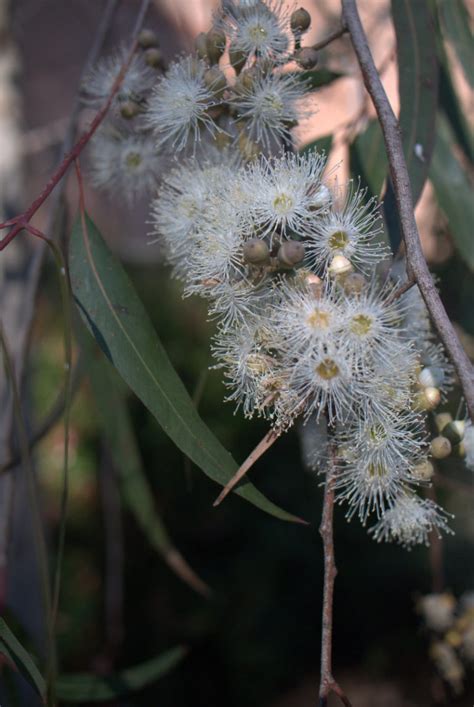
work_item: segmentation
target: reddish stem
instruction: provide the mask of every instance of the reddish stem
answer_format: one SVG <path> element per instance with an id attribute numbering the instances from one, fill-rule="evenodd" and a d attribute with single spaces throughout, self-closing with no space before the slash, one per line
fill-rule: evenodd
<path id="1" fill-rule="evenodd" d="M 0 241 L 0 252 L 25 228 L 32 233 L 32 227 L 28 227 L 29 222 L 46 200 L 61 180 L 73 161 L 77 159 L 96 131 L 108 112 L 114 98 L 118 91 L 128 69 L 138 45 L 135 39 L 115 81 L 106 102 L 93 119 L 87 131 L 82 135 L 74 146 L 65 157 L 42 191 L 25 212 L 14 218 L 0 224 L 0 230 L 12 225 L 14 226 L 4 239 Z"/>

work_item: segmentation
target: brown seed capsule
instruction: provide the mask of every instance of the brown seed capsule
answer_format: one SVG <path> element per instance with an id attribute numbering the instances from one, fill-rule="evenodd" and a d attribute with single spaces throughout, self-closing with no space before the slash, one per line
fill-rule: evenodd
<path id="1" fill-rule="evenodd" d="M 211 64 L 217 64 L 225 50 L 226 42 L 226 36 L 224 32 L 217 28 L 213 28 L 207 33 L 206 37 L 207 55 Z"/>
<path id="2" fill-rule="evenodd" d="M 207 55 L 207 37 L 206 33 L 202 32 L 196 36 L 194 43 L 197 55 L 200 59 L 207 60 L 208 56 Z"/>
<path id="3" fill-rule="evenodd" d="M 139 114 L 140 110 L 140 105 L 133 101 L 126 101 L 121 104 L 120 109 L 120 113 L 123 118 L 127 120 L 131 120 Z"/>
<path id="4" fill-rule="evenodd" d="M 437 459 L 442 459 L 446 458 L 450 454 L 452 450 L 452 446 L 450 442 L 446 437 L 442 436 L 438 436 L 431 441 L 430 447 L 432 456 Z"/>
<path id="5" fill-rule="evenodd" d="M 235 69 L 236 74 L 240 74 L 247 60 L 247 55 L 238 48 L 231 44 L 229 50 L 229 57 L 231 66 Z"/>
<path id="6" fill-rule="evenodd" d="M 309 28 L 311 21 L 311 17 L 308 11 L 301 7 L 293 12 L 290 19 L 290 25 L 293 32 L 305 32 Z"/>
<path id="7" fill-rule="evenodd" d="M 146 51 L 144 55 L 146 64 L 154 68 L 159 68 L 162 64 L 162 54 L 159 48 L 151 48 Z"/>
<path id="8" fill-rule="evenodd" d="M 138 44 L 142 49 L 146 49 L 159 46 L 158 38 L 155 32 L 149 29 L 143 29 L 139 34 L 137 40 Z"/>
<path id="9" fill-rule="evenodd" d="M 318 61 L 318 52 L 311 47 L 306 47 L 297 51 L 295 55 L 295 59 L 300 67 L 306 70 L 311 70 L 317 65 Z"/>
<path id="10" fill-rule="evenodd" d="M 238 139 L 238 143 L 239 149 L 243 158 L 247 162 L 257 159 L 260 155 L 261 151 L 258 145 L 253 141 L 244 133 L 242 132 Z"/>
<path id="11" fill-rule="evenodd" d="M 270 255 L 268 246 L 266 242 L 257 238 L 252 238 L 245 243 L 243 247 L 244 260 L 250 264 L 261 265 L 269 261 L 269 255 Z"/>
<path id="12" fill-rule="evenodd" d="M 305 247 L 302 242 L 291 240 L 283 242 L 278 251 L 277 256 L 280 263 L 288 267 L 293 267 L 304 260 L 305 251 Z"/>

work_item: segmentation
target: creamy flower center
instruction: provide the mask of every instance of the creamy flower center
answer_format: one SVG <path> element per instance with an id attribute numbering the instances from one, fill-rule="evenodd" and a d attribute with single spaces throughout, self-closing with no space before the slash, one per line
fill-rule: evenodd
<path id="1" fill-rule="evenodd" d="M 273 201 L 273 207 L 276 212 L 281 215 L 285 215 L 291 211 L 294 205 L 294 199 L 289 195 L 284 193 L 280 193 Z"/>
<path id="2" fill-rule="evenodd" d="M 331 250 L 343 250 L 349 242 L 349 237 L 345 230 L 339 230 L 334 232 L 330 235 L 328 240 L 328 244 Z"/>
<path id="3" fill-rule="evenodd" d="M 326 380 L 330 380 L 339 375 L 340 371 L 338 366 L 333 359 L 329 358 L 325 358 L 316 366 L 315 371 L 322 379 Z"/>
<path id="4" fill-rule="evenodd" d="M 358 336 L 365 336 L 371 331 L 373 323 L 373 318 L 366 314 L 358 314 L 353 316 L 351 321 L 350 328 L 352 332 Z"/>
<path id="5" fill-rule="evenodd" d="M 125 159 L 127 167 L 134 169 L 138 168 L 141 164 L 142 162 L 142 158 L 140 154 L 136 152 L 130 152 L 126 157 L 126 159 Z"/>
<path id="6" fill-rule="evenodd" d="M 315 308 L 307 318 L 307 322 L 311 327 L 316 328 L 328 328 L 330 321 L 330 313 L 326 311 Z"/>

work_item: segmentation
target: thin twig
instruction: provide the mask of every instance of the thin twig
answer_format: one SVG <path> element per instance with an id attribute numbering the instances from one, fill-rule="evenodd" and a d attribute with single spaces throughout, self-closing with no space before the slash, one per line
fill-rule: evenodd
<path id="1" fill-rule="evenodd" d="M 344 35 L 347 31 L 347 27 L 345 25 L 341 25 L 339 28 L 329 35 L 324 39 L 314 44 L 311 48 L 317 51 L 322 49 L 334 41 L 338 39 Z"/>
<path id="2" fill-rule="evenodd" d="M 240 467 L 236 473 L 226 485 L 213 504 L 214 507 L 218 506 L 244 476 L 253 465 L 273 444 L 280 435 L 272 429 L 270 429 Z"/>
<path id="3" fill-rule="evenodd" d="M 323 542 L 324 562 L 324 577 L 323 600 L 321 645 L 321 672 L 319 696 L 321 707 L 327 706 L 328 697 L 331 692 L 337 695 L 346 707 L 351 707 L 351 703 L 332 675 L 332 645 L 333 623 L 333 606 L 334 584 L 337 573 L 335 561 L 334 540 L 333 529 L 335 466 L 334 459 L 335 453 L 331 442 L 331 454 L 326 476 L 322 518 L 319 530 Z"/>
<path id="4" fill-rule="evenodd" d="M 388 297 L 386 301 L 386 305 L 390 304 L 398 299 L 415 285 L 416 281 L 412 278 L 410 278 L 404 283 Z"/>
<path id="5" fill-rule="evenodd" d="M 421 293 L 434 324 L 455 366 L 471 417 L 474 421 L 474 373 L 472 365 L 461 344 L 453 326 L 448 317 L 441 300 L 423 254 L 415 218 L 410 180 L 404 156 L 399 124 L 391 107 L 375 66 L 359 16 L 355 0 L 342 0 L 344 22 L 348 29 L 353 46 L 359 62 L 365 85 L 373 101 L 382 129 L 406 252 L 408 275 L 416 280 Z"/>

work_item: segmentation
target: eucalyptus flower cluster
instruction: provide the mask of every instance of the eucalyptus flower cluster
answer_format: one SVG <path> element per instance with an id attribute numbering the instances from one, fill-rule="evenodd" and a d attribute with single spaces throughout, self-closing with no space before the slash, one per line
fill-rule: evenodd
<path id="1" fill-rule="evenodd" d="M 399 297 L 399 289 L 406 276 L 402 259 L 391 264 L 377 202 L 355 181 L 340 185 L 326 169 L 326 156 L 314 150 L 298 155 L 293 148 L 293 129 L 306 114 L 309 86 L 304 71 L 317 63 L 312 48 L 300 46 L 311 19 L 305 10 L 287 11 L 280 0 L 224 0 L 210 31 L 197 37 L 195 54 L 177 58 L 166 70 L 149 37 L 114 102 L 114 110 L 92 145 L 91 170 L 95 184 L 130 194 L 158 191 L 151 203 L 153 241 L 160 241 L 175 276 L 182 281 L 185 296 L 197 295 L 207 300 L 209 316 L 217 322 L 211 350 L 228 386 L 228 399 L 249 418 L 262 415 L 281 434 L 300 420 L 318 439 L 311 464 L 322 473 L 332 466 L 337 501 L 347 506 L 347 518 L 358 517 L 375 540 L 395 541 L 407 546 L 427 542 L 431 530 L 449 532 L 447 512 L 417 493 L 433 476 L 428 416 L 442 402 L 453 383 L 453 370 L 432 332 L 426 308 L 415 286 Z M 85 88 L 89 102 L 102 100 L 112 80 L 109 60 L 96 68 Z"/>

